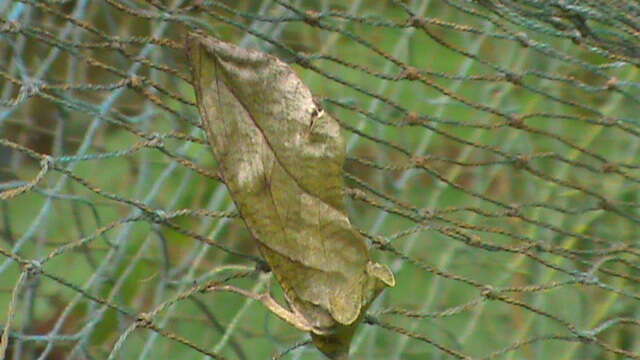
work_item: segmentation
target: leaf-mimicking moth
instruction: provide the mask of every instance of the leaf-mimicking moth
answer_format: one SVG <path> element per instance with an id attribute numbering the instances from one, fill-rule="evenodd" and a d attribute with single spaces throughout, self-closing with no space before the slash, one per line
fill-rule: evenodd
<path id="1" fill-rule="evenodd" d="M 344 204 L 343 164 L 345 157 L 345 147 L 338 123 L 315 102 L 310 91 L 289 66 L 275 57 L 258 51 L 244 49 L 209 36 L 191 32 L 187 39 L 187 49 L 192 68 L 194 85 L 203 126 L 206 130 L 211 147 L 220 167 L 220 172 L 241 215 L 283 290 L 288 304 L 284 308 L 271 298 L 262 298 L 264 304 L 277 315 L 300 329 L 310 332 L 315 346 L 331 359 L 347 359 L 351 338 L 367 307 L 384 288 L 395 284 L 395 279 L 388 267 L 372 261 L 364 238 L 351 226 Z"/>

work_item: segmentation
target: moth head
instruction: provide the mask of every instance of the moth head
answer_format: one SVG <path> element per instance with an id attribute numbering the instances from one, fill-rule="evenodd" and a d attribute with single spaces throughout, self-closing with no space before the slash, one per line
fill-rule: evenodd
<path id="1" fill-rule="evenodd" d="M 395 278 L 392 272 L 388 266 L 383 264 L 377 263 L 372 261 L 368 261 L 366 271 L 369 276 L 373 278 L 376 284 L 376 287 L 383 289 L 386 287 L 395 287 Z"/>
<path id="2" fill-rule="evenodd" d="M 386 288 L 395 286 L 395 278 L 390 268 L 386 265 L 370 261 L 366 265 L 366 271 L 368 278 L 365 284 L 363 292 L 363 309 L 366 310 L 376 297 Z"/>

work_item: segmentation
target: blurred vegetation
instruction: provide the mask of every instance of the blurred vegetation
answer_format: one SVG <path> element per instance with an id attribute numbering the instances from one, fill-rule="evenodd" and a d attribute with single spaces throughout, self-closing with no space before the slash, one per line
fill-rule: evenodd
<path id="1" fill-rule="evenodd" d="M 282 299 L 276 282 L 255 270 L 256 250 L 223 185 L 215 177 L 215 163 L 200 128 L 182 42 L 188 29 L 199 28 L 227 41 L 270 52 L 289 62 L 345 129 L 350 157 L 345 167 L 351 221 L 372 238 L 376 259 L 393 267 L 399 285 L 385 292 L 370 311 L 369 325 L 362 325 L 352 347 L 354 359 L 445 359 L 458 357 L 516 359 L 640 359 L 640 268 L 638 264 L 639 102 L 639 6 L 631 0 L 608 6 L 602 1 L 475 1 L 157 1 L 24 0 L 0 2 L 0 138 L 1 192 L 0 324 L 10 324 L 7 359 L 202 359 L 202 350 L 231 359 L 321 359 L 312 347 L 291 347 L 308 339 L 253 302 L 233 294 L 200 292 L 171 300 L 210 280 L 227 281 L 256 292 L 269 289 Z M 153 327 L 135 316 L 171 304 L 151 317 Z"/>

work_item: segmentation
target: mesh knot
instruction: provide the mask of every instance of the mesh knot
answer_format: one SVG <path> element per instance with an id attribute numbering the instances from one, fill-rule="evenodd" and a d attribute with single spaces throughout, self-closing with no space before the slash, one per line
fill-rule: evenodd
<path id="1" fill-rule="evenodd" d="M 587 344 L 595 342 L 597 340 L 595 334 L 596 333 L 592 330 L 575 330 L 574 332 L 580 341 Z"/>
<path id="2" fill-rule="evenodd" d="M 121 40 L 119 36 L 114 36 L 111 41 L 109 45 L 112 49 L 117 50 L 124 50 L 125 46 L 121 41 Z"/>
<path id="3" fill-rule="evenodd" d="M 295 63 L 299 65 L 304 68 L 310 69 L 311 67 L 311 62 L 309 58 L 310 57 L 300 54 L 296 54 L 295 59 Z"/>
<path id="4" fill-rule="evenodd" d="M 430 156 L 426 155 L 424 156 L 414 157 L 412 160 L 412 161 L 416 166 L 421 167 L 426 167 L 428 163 L 430 160 Z"/>
<path id="5" fill-rule="evenodd" d="M 36 260 L 30 260 L 22 265 L 23 269 L 23 271 L 25 271 L 29 277 L 34 277 L 42 273 L 42 263 Z"/>
<path id="6" fill-rule="evenodd" d="M 430 209 L 421 209 L 419 212 L 421 216 L 428 220 L 431 220 L 436 214 L 436 212 L 434 210 Z"/>
<path id="7" fill-rule="evenodd" d="M 524 128 L 525 122 L 524 118 L 517 116 L 510 116 L 507 120 L 507 125 L 511 127 L 520 129 Z"/>
<path id="8" fill-rule="evenodd" d="M 412 16 L 408 21 L 411 26 L 419 28 L 424 27 L 426 23 L 426 21 L 423 17 L 419 16 Z"/>
<path id="9" fill-rule="evenodd" d="M 160 148 L 164 147 L 164 139 L 161 134 L 157 133 L 152 133 L 150 137 L 148 139 L 147 146 L 150 147 Z"/>
<path id="10" fill-rule="evenodd" d="M 520 207 L 516 206 L 511 206 L 511 207 L 507 209 L 504 211 L 504 215 L 508 217 L 514 217 L 518 218 L 518 217 L 522 216 L 521 209 Z"/>
<path id="11" fill-rule="evenodd" d="M 514 167 L 518 169 L 522 169 L 526 167 L 531 159 L 530 155 L 521 154 L 516 156 L 513 160 L 514 160 Z"/>
<path id="12" fill-rule="evenodd" d="M 132 88 L 139 88 L 143 86 L 144 81 L 142 77 L 134 75 L 131 75 L 127 80 L 127 86 L 131 87 Z"/>
<path id="13" fill-rule="evenodd" d="M 22 87 L 21 89 L 21 93 L 26 97 L 31 97 L 41 92 L 41 91 L 43 84 L 41 81 L 32 79 L 28 79 L 30 80 L 24 82 Z"/>
<path id="14" fill-rule="evenodd" d="M 40 161 L 41 167 L 44 169 L 50 169 L 55 163 L 55 158 L 49 155 L 43 155 Z"/>
<path id="15" fill-rule="evenodd" d="M 359 189 L 355 188 L 349 188 L 345 190 L 348 195 L 357 200 L 366 200 L 367 198 L 366 193 L 363 191 Z"/>
<path id="16" fill-rule="evenodd" d="M 405 117 L 404 120 L 405 123 L 409 125 L 417 125 L 422 123 L 422 119 L 420 115 L 418 113 L 414 112 L 408 112 Z"/>
<path id="17" fill-rule="evenodd" d="M 552 250 L 546 244 L 542 243 L 535 243 L 528 246 L 531 250 L 538 252 L 548 252 Z"/>
<path id="18" fill-rule="evenodd" d="M 317 26 L 321 23 L 319 21 L 321 17 L 321 13 L 317 12 L 318 11 L 309 10 L 304 13 L 305 15 L 304 22 L 312 26 Z"/>
<path id="19" fill-rule="evenodd" d="M 137 327 L 146 328 L 150 327 L 152 324 L 152 319 L 151 315 L 145 312 L 138 314 L 135 320 L 136 325 Z"/>
<path id="20" fill-rule="evenodd" d="M 599 283 L 599 280 L 597 276 L 591 273 L 587 272 L 577 272 L 571 275 L 576 279 L 578 283 L 585 285 L 595 285 Z"/>
<path id="21" fill-rule="evenodd" d="M 522 80 L 523 76 L 521 74 L 511 73 L 513 72 L 508 72 L 504 74 L 506 80 L 515 85 L 517 85 L 522 86 L 523 84 Z"/>
<path id="22" fill-rule="evenodd" d="M 390 251 L 393 249 L 392 248 L 388 241 L 385 240 L 381 238 L 375 237 L 377 238 L 372 238 L 372 244 L 378 249 L 384 251 Z"/>
<path id="23" fill-rule="evenodd" d="M 401 77 L 407 80 L 419 80 L 421 77 L 420 71 L 416 68 L 411 66 L 407 66 L 404 70 L 401 75 Z"/>
<path id="24" fill-rule="evenodd" d="M 498 299 L 498 296 L 496 291 L 493 287 L 489 285 L 486 285 L 482 287 L 481 291 L 481 295 L 485 298 L 489 300 L 493 300 Z"/>
<path id="25" fill-rule="evenodd" d="M 602 165 L 602 172 L 606 173 L 610 173 L 618 171 L 619 167 L 617 164 L 613 163 L 606 163 Z"/>
<path id="26" fill-rule="evenodd" d="M 152 210 L 148 210 L 146 213 L 147 216 L 152 222 L 157 223 L 162 223 L 166 221 L 171 217 L 168 213 L 161 209 L 154 209 Z"/>

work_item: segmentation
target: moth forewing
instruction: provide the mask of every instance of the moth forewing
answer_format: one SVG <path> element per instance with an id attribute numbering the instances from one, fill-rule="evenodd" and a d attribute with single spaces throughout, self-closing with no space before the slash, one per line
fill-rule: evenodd
<path id="1" fill-rule="evenodd" d="M 345 156 L 344 142 L 337 121 L 324 111 L 319 111 L 310 91 L 290 67 L 275 57 L 257 51 L 247 50 L 201 34 L 189 34 L 187 44 L 202 122 L 231 196 L 251 233 L 258 242 L 260 252 L 268 263 L 284 291 L 292 314 L 285 314 L 274 303 L 263 302 L 281 317 L 306 330 L 308 325 L 314 334 L 314 344 L 330 358 L 346 355 L 353 331 L 363 312 L 385 284 L 391 284 L 393 276 L 386 266 L 377 264 L 373 268 L 365 241 L 351 226 L 344 205 L 342 168 Z M 382 266 L 387 272 L 370 271 Z"/>

